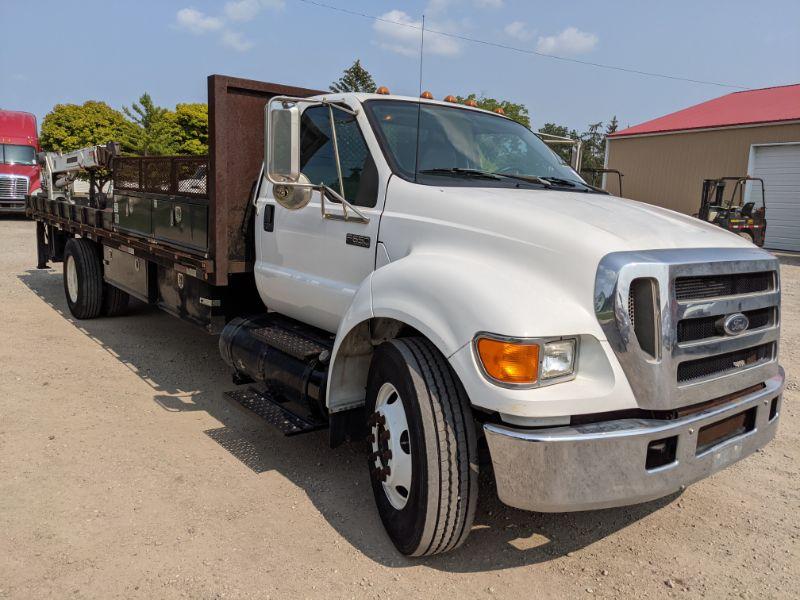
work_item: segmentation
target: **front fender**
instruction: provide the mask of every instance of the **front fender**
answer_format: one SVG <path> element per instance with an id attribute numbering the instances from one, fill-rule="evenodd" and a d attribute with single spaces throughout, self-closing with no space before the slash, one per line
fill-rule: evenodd
<path id="1" fill-rule="evenodd" d="M 506 409 L 513 403 L 516 412 L 537 412 L 533 407 L 523 411 L 520 402 L 537 396 L 544 401 L 542 390 L 514 391 L 510 394 L 492 385 L 487 386 L 473 377 L 477 372 L 473 364 L 464 358 L 468 353 L 466 347 L 477 332 L 484 331 L 518 337 L 542 337 L 580 335 L 602 342 L 604 337 L 591 307 L 591 297 L 582 303 L 556 281 L 542 273 L 537 276 L 535 265 L 499 265 L 476 254 L 456 256 L 418 252 L 386 265 L 374 272 L 362 283 L 340 325 L 332 355 L 327 399 L 331 413 L 362 405 L 373 344 L 382 338 L 370 331 L 369 324 L 381 319 L 410 326 L 425 336 L 449 359 L 476 404 L 493 409 L 493 398 L 510 397 L 501 402 Z M 548 413 L 552 414 L 560 402 L 548 403 Z M 565 388 L 560 387 L 559 401 L 563 401 Z M 580 396 L 585 396 L 590 390 L 584 387 Z"/>
<path id="2" fill-rule="evenodd" d="M 445 356 L 449 357 L 470 341 L 480 331 L 519 337 L 537 337 L 588 334 L 605 339 L 593 311 L 591 296 L 584 299 L 575 298 L 572 290 L 563 287 L 547 273 L 537 273 L 536 265 L 522 264 L 503 264 L 477 253 L 455 256 L 432 253 L 413 253 L 374 272 L 372 279 L 372 313 L 376 316 L 413 320 L 410 324 L 429 337 Z"/>

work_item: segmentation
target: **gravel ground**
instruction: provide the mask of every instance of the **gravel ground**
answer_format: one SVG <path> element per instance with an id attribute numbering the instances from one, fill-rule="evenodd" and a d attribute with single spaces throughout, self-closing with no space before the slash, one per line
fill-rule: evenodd
<path id="1" fill-rule="evenodd" d="M 623 597 L 800 598 L 800 459 L 798 397 L 800 258 L 781 257 L 784 295 L 782 357 L 789 379 L 778 438 L 763 451 L 673 497 L 636 507 L 560 515 L 526 513 L 502 506 L 488 481 L 484 481 L 475 526 L 466 544 L 452 555 L 410 561 L 397 554 L 383 532 L 373 504 L 364 457 L 357 445 L 328 450 L 325 432 L 287 439 L 221 396 L 232 386 L 212 336 L 142 304 L 125 317 L 76 322 L 67 313 L 59 269 L 35 271 L 34 225 L 24 220 L 0 219 L 0 264 L 0 503 L 0 598 L 328 598 L 503 597 L 526 598 Z"/>

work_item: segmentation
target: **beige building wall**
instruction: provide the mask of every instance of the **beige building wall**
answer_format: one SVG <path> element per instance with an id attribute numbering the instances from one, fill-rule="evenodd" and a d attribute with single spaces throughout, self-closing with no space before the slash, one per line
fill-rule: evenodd
<path id="1" fill-rule="evenodd" d="M 783 124 L 751 127 L 736 127 L 712 130 L 614 138 L 608 140 L 608 168 L 619 169 L 623 174 L 623 192 L 625 197 L 646 202 L 690 214 L 698 211 L 703 179 L 746 174 L 751 144 L 789 142 L 800 142 L 800 123 Z M 607 190 L 613 194 L 618 194 L 617 176 L 609 174 L 607 178 Z M 767 190 L 767 203 L 769 203 L 769 190 Z"/>

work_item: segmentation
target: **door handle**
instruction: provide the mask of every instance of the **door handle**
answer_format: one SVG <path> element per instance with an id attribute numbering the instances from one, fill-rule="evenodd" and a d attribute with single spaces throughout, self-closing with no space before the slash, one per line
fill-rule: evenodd
<path id="1" fill-rule="evenodd" d="M 274 221 L 275 205 L 269 204 L 265 204 L 264 211 L 263 230 L 267 232 L 274 232 Z"/>

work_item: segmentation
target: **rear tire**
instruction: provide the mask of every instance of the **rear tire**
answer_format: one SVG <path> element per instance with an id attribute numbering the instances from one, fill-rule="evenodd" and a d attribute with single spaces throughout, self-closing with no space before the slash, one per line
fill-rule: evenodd
<path id="1" fill-rule="evenodd" d="M 391 340 L 380 345 L 375 351 L 368 378 L 366 409 L 369 430 L 371 482 L 379 514 L 389 537 L 401 553 L 413 556 L 433 555 L 454 549 L 463 543 L 470 531 L 476 508 L 478 476 L 476 435 L 469 401 L 463 388 L 444 356 L 425 338 L 414 337 Z"/>
<path id="2" fill-rule="evenodd" d="M 130 298 L 129 294 L 110 284 L 104 284 L 104 293 L 102 314 L 111 317 L 121 315 L 127 310 L 129 304 Z"/>
<path id="3" fill-rule="evenodd" d="M 67 241 L 64 252 L 63 282 L 68 306 L 71 313 L 76 319 L 91 319 L 100 315 L 103 303 L 103 288 L 102 267 L 99 254 L 95 243 L 84 238 L 72 238 Z"/>

